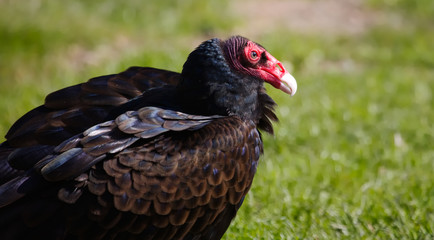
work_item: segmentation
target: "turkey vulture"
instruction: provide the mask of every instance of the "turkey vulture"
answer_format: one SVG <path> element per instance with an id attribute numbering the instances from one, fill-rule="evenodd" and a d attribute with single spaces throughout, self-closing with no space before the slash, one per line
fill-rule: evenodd
<path id="1" fill-rule="evenodd" d="M 47 95 L 44 104 L 30 111 L 13 124 L 0 148 L 0 239 L 220 239 L 239 209 L 251 185 L 263 147 L 259 129 L 272 134 L 271 121 L 278 120 L 273 111 L 276 104 L 266 93 L 263 82 L 266 82 L 290 95 L 296 93 L 297 85 L 295 79 L 286 71 L 282 64 L 260 45 L 240 36 L 236 36 L 224 41 L 216 38 L 201 43 L 188 57 L 181 73 L 142 67 L 132 67 L 121 73 L 93 78 L 84 83 L 62 89 Z"/>

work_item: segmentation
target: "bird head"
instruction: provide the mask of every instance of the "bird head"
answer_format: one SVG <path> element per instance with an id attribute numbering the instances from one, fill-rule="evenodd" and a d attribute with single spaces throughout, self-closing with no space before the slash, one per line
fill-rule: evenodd
<path id="1" fill-rule="evenodd" d="M 235 36 L 224 41 L 216 38 L 208 40 L 199 45 L 189 56 L 183 67 L 180 82 L 177 88 L 184 105 L 192 106 L 191 112 L 203 114 L 236 115 L 244 119 L 251 119 L 257 122 L 268 118 L 274 120 L 278 119 L 271 113 L 275 102 L 265 93 L 264 82 L 292 96 L 297 92 L 297 81 L 289 74 L 281 63 L 260 45 L 241 36 Z"/>
<path id="2" fill-rule="evenodd" d="M 235 36 L 223 42 L 223 48 L 225 52 L 225 57 L 235 70 L 255 77 L 264 81 L 292 96 L 297 92 L 297 83 L 295 79 L 284 67 L 277 59 L 267 52 L 265 48 L 258 44 L 243 37 Z"/>

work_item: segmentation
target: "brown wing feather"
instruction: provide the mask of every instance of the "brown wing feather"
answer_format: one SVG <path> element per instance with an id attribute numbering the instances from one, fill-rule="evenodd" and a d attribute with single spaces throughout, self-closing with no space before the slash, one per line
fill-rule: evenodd
<path id="1" fill-rule="evenodd" d="M 105 236 L 121 231 L 126 235 L 140 233 L 146 238 L 169 239 L 187 239 L 194 235 L 202 239 L 220 239 L 234 216 L 251 185 L 257 162 L 262 150 L 262 144 L 254 123 L 244 122 L 234 117 L 215 120 L 197 131 L 171 132 L 152 139 L 144 144 L 121 152 L 90 169 L 87 185 L 90 194 L 82 201 L 90 201 L 92 208 L 88 210 L 90 214 L 103 212 L 107 214 L 90 217 L 98 219 L 99 225 L 112 217 L 113 211 L 119 211 L 121 215 L 115 224 L 103 227 L 108 229 L 99 233 Z M 89 221 L 86 216 L 81 221 Z M 75 231 L 81 232 L 80 228 Z"/>
<path id="2" fill-rule="evenodd" d="M 50 94 L 46 97 L 45 104 L 32 110 L 17 121 L 11 128 L 6 136 L 9 146 L 19 147 L 28 146 L 39 144 L 56 145 L 69 138 L 104 120 L 112 109 L 138 96 L 143 92 L 151 88 L 167 85 L 176 85 L 179 79 L 179 73 L 151 68 L 137 67 L 132 67 L 127 70 L 118 74 L 103 76 L 91 79 L 88 82 L 65 88 Z"/>
<path id="3" fill-rule="evenodd" d="M 173 116 L 168 121 L 196 121 L 201 127 L 194 126 L 191 122 L 183 123 L 191 126 L 186 130 L 176 131 L 170 130 L 153 137 L 142 139 L 132 136 L 136 143 L 126 144 L 127 148 L 118 148 L 110 154 L 108 149 L 105 154 L 88 158 L 79 154 L 85 153 L 90 157 L 93 150 L 85 151 L 88 139 L 81 143 L 64 143 L 55 149 L 63 152 L 64 156 L 51 158 L 41 162 L 43 176 L 47 162 L 55 164 L 46 168 L 63 173 L 70 173 L 60 165 L 54 163 L 78 157 L 73 165 L 94 164 L 81 174 L 83 169 L 76 170 L 76 174 L 69 176 L 54 174 L 50 181 L 60 181 L 58 185 L 49 184 L 44 191 L 35 192 L 42 201 L 55 193 L 61 201 L 53 203 L 45 211 L 33 209 L 24 213 L 23 217 L 30 220 L 32 228 L 22 233 L 22 237 L 44 233 L 41 229 L 48 224 L 60 232 L 98 238 L 123 237 L 127 238 L 188 239 L 194 236 L 209 239 L 218 239 L 222 236 L 239 207 L 251 184 L 259 156 L 262 152 L 262 142 L 253 122 L 245 122 L 236 117 L 215 118 L 211 117 L 193 117 L 168 111 L 158 112 L 149 115 L 158 115 L 162 118 Z M 95 127 L 85 132 L 87 136 L 98 135 L 103 139 L 116 142 L 123 138 L 122 131 L 138 127 L 134 123 L 120 127 L 120 133 L 102 130 L 103 127 L 122 126 L 122 121 L 105 122 L 105 126 Z M 9 207 L 0 209 L 0 216 L 7 216 L 12 211 L 23 211 L 22 207 L 32 201 L 32 205 L 38 205 L 32 197 L 19 199 Z M 137 114 L 129 113 L 126 119 L 145 119 L 139 110 Z M 178 130 L 178 124 L 168 126 Z M 201 122 L 208 119 L 206 126 Z M 14 226 L 21 219 L 15 219 Z M 100 156 L 104 158 L 94 162 Z M 39 215 L 48 217 L 38 218 Z M 144 132 L 148 129 L 145 125 Z M 82 135 L 82 140 L 87 137 Z M 5 218 L 0 218 L 1 223 Z M 104 137 L 108 133 L 110 137 Z M 23 226 L 28 224 L 24 221 Z"/>

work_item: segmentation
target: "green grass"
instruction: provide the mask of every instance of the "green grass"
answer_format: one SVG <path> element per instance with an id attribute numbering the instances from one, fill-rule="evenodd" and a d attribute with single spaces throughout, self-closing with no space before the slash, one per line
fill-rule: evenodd
<path id="1" fill-rule="evenodd" d="M 276 136 L 264 136 L 265 151 L 252 187 L 237 217 L 226 234 L 224 239 L 434 239 L 434 99 L 434 59 L 433 54 L 434 30 L 433 19 L 434 7 L 431 0 L 424 0 L 417 4 L 409 0 L 383 1 L 372 0 L 367 7 L 379 11 L 390 11 L 406 20 L 402 27 L 378 26 L 361 35 L 339 36 L 303 35 L 276 29 L 260 35 L 258 41 L 289 67 L 299 83 L 299 92 L 291 98 L 269 87 L 270 93 L 279 104 L 278 113 L 281 122 L 275 125 Z M 38 6 L 36 1 L 26 4 L 10 1 L 0 1 L 0 113 L 0 132 L 3 136 L 12 123 L 25 112 L 42 103 L 45 95 L 54 90 L 86 80 L 91 77 L 121 71 L 131 65 L 151 66 L 179 71 L 188 53 L 201 41 L 216 36 L 225 37 L 233 33 L 233 29 L 245 23 L 218 1 L 160 1 L 150 4 L 142 1 L 106 2 L 75 1 L 70 3 L 47 1 Z"/>

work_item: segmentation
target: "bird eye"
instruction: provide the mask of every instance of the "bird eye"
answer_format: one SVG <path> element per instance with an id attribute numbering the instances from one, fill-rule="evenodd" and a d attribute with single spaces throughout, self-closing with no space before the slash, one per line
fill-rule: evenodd
<path id="1" fill-rule="evenodd" d="M 256 51 L 251 51 L 250 54 L 250 58 L 253 60 L 257 60 L 258 56 L 259 58 L 259 53 Z"/>

